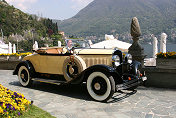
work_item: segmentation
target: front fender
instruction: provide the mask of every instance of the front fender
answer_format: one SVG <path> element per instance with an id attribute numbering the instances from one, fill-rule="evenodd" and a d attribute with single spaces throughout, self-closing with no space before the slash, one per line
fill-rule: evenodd
<path id="1" fill-rule="evenodd" d="M 21 66 L 26 66 L 26 67 L 29 71 L 31 77 L 34 77 L 35 75 L 34 76 L 35 70 L 31 62 L 29 61 L 21 61 L 16 67 L 13 73 L 13 75 L 18 75 L 18 71 Z"/>
<path id="2" fill-rule="evenodd" d="M 131 64 L 132 70 L 132 74 L 137 75 L 137 70 L 141 70 L 141 66 L 142 67 L 140 62 L 136 61 L 133 61 Z"/>
<path id="3" fill-rule="evenodd" d="M 115 68 L 105 65 L 101 64 L 103 65 L 94 65 L 86 69 L 80 74 L 78 78 L 80 79 L 74 79 L 76 80 L 72 83 L 80 83 L 85 82 L 90 74 L 91 73 L 97 71 L 101 71 L 106 72 L 113 76 L 114 79 L 116 79 L 114 80 L 118 82 L 120 77 L 119 73 L 117 72 Z"/>

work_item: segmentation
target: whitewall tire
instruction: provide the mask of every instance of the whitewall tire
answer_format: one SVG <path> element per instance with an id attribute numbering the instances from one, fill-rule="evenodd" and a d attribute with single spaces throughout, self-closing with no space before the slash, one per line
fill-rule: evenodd
<path id="1" fill-rule="evenodd" d="M 32 82 L 29 71 L 25 66 L 21 66 L 19 69 L 18 74 L 18 79 L 21 85 L 27 87 L 25 86 L 29 86 L 33 83 Z"/>
<path id="2" fill-rule="evenodd" d="M 102 72 L 95 72 L 91 73 L 88 77 L 87 82 L 87 89 L 89 94 L 94 100 L 104 102 L 108 101 L 113 95 L 115 91 L 115 84 L 114 80 L 112 76 L 108 76 L 108 75 Z"/>

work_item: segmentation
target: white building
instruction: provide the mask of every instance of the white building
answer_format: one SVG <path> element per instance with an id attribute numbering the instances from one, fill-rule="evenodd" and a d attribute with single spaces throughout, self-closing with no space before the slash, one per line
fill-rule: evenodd
<path id="1" fill-rule="evenodd" d="M 109 48 L 113 49 L 116 48 L 122 51 L 127 52 L 128 52 L 128 48 L 132 45 L 129 43 L 128 43 L 115 39 L 113 35 L 105 35 L 105 41 L 104 41 L 94 44 L 91 45 L 91 48 Z"/>

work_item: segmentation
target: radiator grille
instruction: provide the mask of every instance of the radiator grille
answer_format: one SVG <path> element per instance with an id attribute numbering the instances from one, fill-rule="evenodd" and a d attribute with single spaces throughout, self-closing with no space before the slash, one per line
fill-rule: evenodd
<path id="1" fill-rule="evenodd" d="M 102 64 L 111 66 L 112 64 L 112 55 L 83 55 L 79 56 L 82 57 L 86 64 L 86 66 L 87 68 L 93 65 Z"/>

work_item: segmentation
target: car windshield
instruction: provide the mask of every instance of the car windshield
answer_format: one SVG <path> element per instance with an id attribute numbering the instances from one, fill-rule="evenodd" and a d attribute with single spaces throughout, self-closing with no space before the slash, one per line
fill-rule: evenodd
<path id="1" fill-rule="evenodd" d="M 66 39 L 67 48 L 71 49 L 72 47 L 77 48 L 90 48 L 90 46 L 87 40 L 81 39 Z"/>

